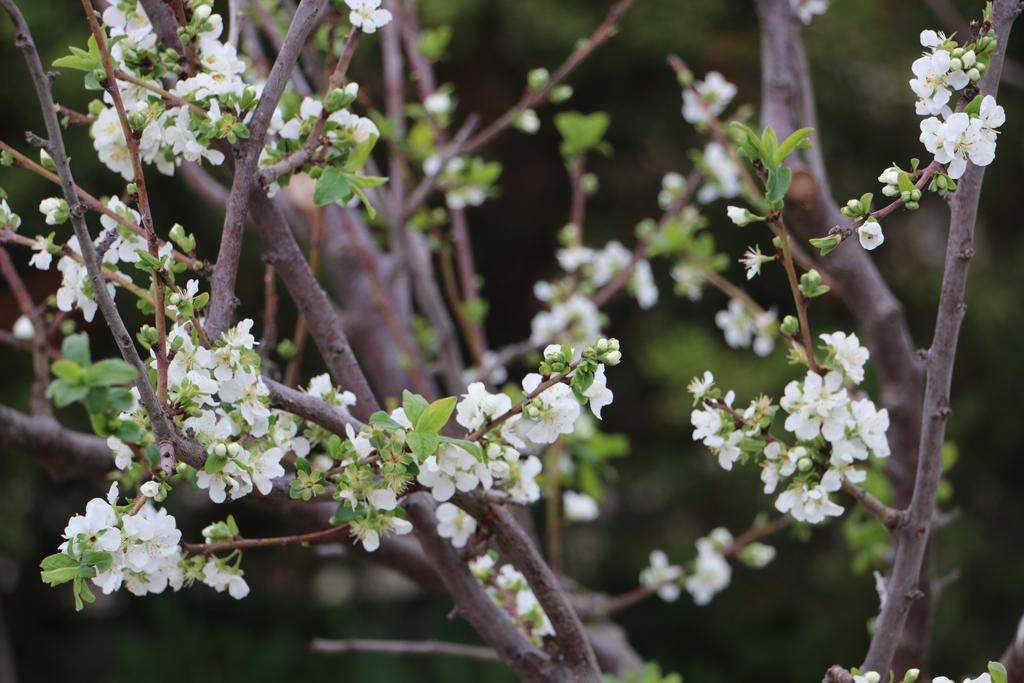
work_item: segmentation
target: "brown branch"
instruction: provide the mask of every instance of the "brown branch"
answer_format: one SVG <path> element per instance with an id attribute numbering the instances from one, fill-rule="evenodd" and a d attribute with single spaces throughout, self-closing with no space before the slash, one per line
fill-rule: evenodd
<path id="1" fill-rule="evenodd" d="M 424 493 L 415 493 L 407 499 L 406 508 L 415 527 L 417 537 L 424 551 L 437 567 L 440 579 L 454 602 L 459 614 L 467 620 L 521 680 L 533 682 L 560 682 L 566 679 L 550 656 L 530 643 L 518 629 L 507 613 L 492 600 L 448 540 L 438 537 L 432 502 Z"/>
<path id="2" fill-rule="evenodd" d="M 280 547 L 295 544 L 307 544 L 316 543 L 331 539 L 349 530 L 348 525 L 340 525 L 317 531 L 283 536 L 251 539 L 238 538 L 230 541 L 207 543 L 181 543 L 182 548 L 190 553 L 207 555 L 215 553 L 265 547 Z"/>
<path id="3" fill-rule="evenodd" d="M 243 141 L 234 152 L 239 158 L 228 200 L 217 264 L 212 280 L 211 303 L 206 322 L 207 333 L 210 338 L 216 338 L 230 326 L 238 302 L 235 289 L 242 243 L 242 232 L 253 194 L 262 190 L 256 181 L 258 161 L 272 115 L 291 75 L 304 43 L 317 24 L 320 16 L 326 5 L 326 0 L 301 0 L 290 29 L 271 71 L 249 124 L 249 138 Z"/>
<path id="4" fill-rule="evenodd" d="M 357 653 L 369 653 L 390 654 L 404 656 L 447 656 L 480 661 L 502 661 L 497 653 L 490 647 L 476 646 L 464 644 L 430 640 L 418 641 L 351 639 L 338 640 L 317 638 L 312 641 L 309 648 L 312 653 L 330 655 Z"/>
<path id="5" fill-rule="evenodd" d="M 855 498 L 882 523 L 891 530 L 897 529 L 907 521 L 906 512 L 889 507 L 866 490 L 845 479 L 841 482 L 843 490 Z"/>
<path id="6" fill-rule="evenodd" d="M 49 381 L 49 360 L 51 352 L 45 323 L 42 316 L 42 310 L 36 307 L 7 250 L 0 246 L 0 272 L 8 283 L 23 315 L 31 321 L 34 331 L 31 342 L 33 361 L 34 380 L 32 386 L 32 398 L 31 403 L 33 415 L 45 417 L 52 416 L 52 407 L 46 396 L 46 391 Z"/>
<path id="7" fill-rule="evenodd" d="M 912 604 L 920 594 L 918 583 L 928 543 L 939 483 L 942 475 L 942 453 L 947 422 L 950 415 L 950 390 L 958 338 L 966 307 L 965 294 L 969 264 L 974 254 L 974 233 L 985 168 L 970 164 L 950 201 L 950 222 L 943 279 L 933 340 L 926 357 L 926 383 L 916 481 L 908 510 L 908 523 L 900 532 L 892 569 L 887 581 L 888 596 L 876 621 L 875 629 L 863 668 L 883 672 L 888 671 Z M 999 44 L 988 73 L 980 85 L 980 93 L 995 95 L 998 89 L 1003 57 L 1012 24 L 1020 10 L 1019 0 L 995 0 L 993 22 Z"/>
<path id="8" fill-rule="evenodd" d="M 112 469 L 113 463 L 111 452 L 103 439 L 66 429 L 52 418 L 29 416 L 0 404 L 0 446 L 29 454 L 44 465 L 55 478 L 83 477 L 88 478 L 102 478 Z"/>
<path id="9" fill-rule="evenodd" d="M 353 413 L 365 418 L 378 409 L 379 405 L 343 331 L 332 304 L 314 276 L 281 210 L 257 188 L 252 192 L 252 205 L 254 221 L 262 239 L 264 256 L 267 262 L 273 265 L 299 310 L 304 313 L 311 334 L 335 382 L 354 393 L 358 401 Z"/>

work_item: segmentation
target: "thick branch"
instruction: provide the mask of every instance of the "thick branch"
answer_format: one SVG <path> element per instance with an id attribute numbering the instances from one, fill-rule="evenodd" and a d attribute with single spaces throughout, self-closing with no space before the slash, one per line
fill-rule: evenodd
<path id="1" fill-rule="evenodd" d="M 508 614 L 493 601 L 470 571 L 467 565 L 459 556 L 449 541 L 437 535 L 432 503 L 425 494 L 415 493 L 408 498 L 406 508 L 416 529 L 417 537 L 425 552 L 435 563 L 442 582 L 455 603 L 457 610 L 495 650 L 501 658 L 521 680 L 533 682 L 563 682 L 564 677 L 549 655 L 532 645 L 518 629 Z"/>
<path id="2" fill-rule="evenodd" d="M 249 124 L 250 137 L 239 145 L 236 153 L 240 158 L 236 166 L 228 202 L 216 267 L 212 282 L 211 304 L 206 323 L 207 333 L 210 338 L 216 338 L 230 326 L 237 303 L 235 288 L 242 242 L 242 233 L 253 191 L 261 191 L 256 180 L 258 162 L 271 118 L 285 87 L 291 76 L 303 46 L 316 25 L 326 4 L 326 0 L 302 0 L 293 19 L 291 27 L 271 71 Z"/>
<path id="3" fill-rule="evenodd" d="M 334 381 L 355 394 L 358 400 L 354 413 L 358 416 L 367 417 L 379 407 L 344 333 L 332 304 L 314 276 L 285 219 L 279 208 L 257 188 L 252 191 L 253 217 L 262 239 L 265 259 L 274 266 L 298 308 L 305 316 L 307 325 Z"/>
<path id="4" fill-rule="evenodd" d="M 950 413 L 950 389 L 960 328 L 966 309 L 965 294 L 969 263 L 974 254 L 973 241 L 979 201 L 985 169 L 970 164 L 950 202 L 951 212 L 944 273 L 933 340 L 926 359 L 926 383 L 916 480 L 909 509 L 908 523 L 901 533 L 892 570 L 888 580 L 888 596 L 878 617 L 863 669 L 888 672 L 911 606 L 920 593 L 918 581 L 929 537 L 938 487 L 942 472 L 942 455 L 946 426 Z M 1012 23 L 1021 9 L 1019 0 L 997 0 L 994 5 L 994 26 L 999 42 L 998 52 L 993 56 L 989 72 L 981 84 L 981 93 L 994 95 L 998 88 L 1003 56 Z"/>

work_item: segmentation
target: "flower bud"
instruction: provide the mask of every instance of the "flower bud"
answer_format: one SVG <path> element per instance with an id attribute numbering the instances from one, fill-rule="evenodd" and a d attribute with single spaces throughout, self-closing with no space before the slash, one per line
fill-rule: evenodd
<path id="1" fill-rule="evenodd" d="M 953 57 L 950 61 L 950 71 L 959 71 L 963 69 L 963 63 L 961 59 Z"/>
<path id="2" fill-rule="evenodd" d="M 227 446 L 223 443 L 217 443 L 213 450 L 214 454 L 220 457 L 226 456 L 227 452 Z"/>
<path id="3" fill-rule="evenodd" d="M 242 451 L 242 447 L 238 443 L 234 442 L 227 447 L 227 453 L 233 457 L 236 457 L 240 455 Z"/>
<path id="4" fill-rule="evenodd" d="M 975 52 L 972 50 L 970 50 L 965 52 L 961 58 L 964 67 L 968 69 L 975 66 L 977 59 Z"/>
<path id="5" fill-rule="evenodd" d="M 549 98 L 551 102 L 557 104 L 562 103 L 570 99 L 574 93 L 572 86 L 565 84 L 557 85 L 550 91 Z"/>
<path id="6" fill-rule="evenodd" d="M 977 67 L 967 70 L 967 75 L 971 80 L 975 82 L 981 79 L 981 74 Z"/>
<path id="7" fill-rule="evenodd" d="M 809 470 L 813 467 L 813 461 L 808 457 L 803 457 L 798 460 L 797 465 L 798 469 L 802 472 L 805 472 Z"/>
<path id="8" fill-rule="evenodd" d="M 206 5 L 201 5 L 194 10 L 194 14 L 201 21 L 208 19 L 211 14 L 211 8 Z"/>
<path id="9" fill-rule="evenodd" d="M 799 322 L 797 318 L 791 315 L 788 315 L 784 317 L 779 329 L 782 335 L 789 337 L 794 337 L 799 331 Z"/>
<path id="10" fill-rule="evenodd" d="M 550 79 L 550 75 L 547 69 L 543 68 L 538 68 L 530 71 L 527 76 L 528 88 L 532 91 L 537 90 L 547 85 Z"/>
<path id="11" fill-rule="evenodd" d="M 148 498 L 155 498 L 160 492 L 160 484 L 153 479 L 142 484 L 139 490 L 142 495 Z"/>
<path id="12" fill-rule="evenodd" d="M 902 683 L 915 683 L 920 675 L 920 669 L 914 668 L 907 671 L 903 679 Z"/>

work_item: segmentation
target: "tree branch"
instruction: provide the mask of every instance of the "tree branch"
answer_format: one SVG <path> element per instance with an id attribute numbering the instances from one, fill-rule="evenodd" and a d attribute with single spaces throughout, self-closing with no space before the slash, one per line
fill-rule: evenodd
<path id="1" fill-rule="evenodd" d="M 216 267 L 212 280 L 211 303 L 206 322 L 207 335 L 213 340 L 231 325 L 237 303 L 235 288 L 241 250 L 243 229 L 253 192 L 261 189 L 256 181 L 258 160 L 263 146 L 270 120 L 286 85 L 291 76 L 303 46 L 318 22 L 327 0 L 301 0 L 290 29 L 271 71 L 249 124 L 250 137 L 242 142 L 234 152 L 240 159 L 236 166 L 228 202 Z"/>
<path id="2" fill-rule="evenodd" d="M 500 658 L 494 649 L 487 647 L 431 640 L 419 641 L 352 639 L 338 640 L 317 638 L 310 643 L 310 651 L 316 654 L 333 655 L 355 653 L 375 653 L 405 656 L 448 656 L 473 660 L 499 662 Z"/>
<path id="3" fill-rule="evenodd" d="M 432 502 L 424 493 L 414 493 L 407 499 L 406 508 L 416 529 L 417 537 L 424 551 L 437 567 L 440 578 L 460 613 L 492 647 L 521 680 L 542 683 L 563 681 L 564 677 L 549 655 L 532 645 L 517 628 L 507 613 L 492 600 L 447 539 L 442 538 L 437 534 Z"/>
<path id="4" fill-rule="evenodd" d="M 875 629 L 863 668 L 883 673 L 889 670 L 912 603 L 920 594 L 918 582 L 928 543 L 937 492 L 942 473 L 942 453 L 946 426 L 950 413 L 950 389 L 959 333 L 966 307 L 965 294 L 969 263 L 974 254 L 973 241 L 978 208 L 985 168 L 969 165 L 950 201 L 951 212 L 944 273 L 933 340 L 926 359 L 926 383 L 916 481 L 910 503 L 908 523 L 901 531 L 892 570 L 887 582 L 888 596 L 876 621 Z M 982 94 L 996 94 L 998 87 L 1003 58 L 1012 24 L 1020 10 L 1020 0 L 995 0 L 993 23 L 998 40 L 998 50 L 993 56 L 989 72 L 979 86 Z"/>

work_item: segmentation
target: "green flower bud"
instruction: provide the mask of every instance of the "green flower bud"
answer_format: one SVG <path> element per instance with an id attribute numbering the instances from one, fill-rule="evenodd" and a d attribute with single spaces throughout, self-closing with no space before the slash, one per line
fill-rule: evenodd
<path id="1" fill-rule="evenodd" d="M 794 316 L 788 315 L 784 317 L 779 329 L 781 334 L 788 337 L 795 337 L 799 331 L 799 320 Z"/>
<path id="2" fill-rule="evenodd" d="M 572 86 L 564 84 L 553 87 L 549 95 L 550 102 L 557 104 L 562 103 L 570 99 L 574 93 Z"/>
<path id="3" fill-rule="evenodd" d="M 547 69 L 543 68 L 539 68 L 529 71 L 527 78 L 528 88 L 532 91 L 537 90 L 547 85 L 550 79 L 550 75 Z"/>

